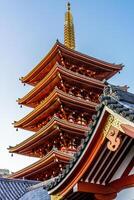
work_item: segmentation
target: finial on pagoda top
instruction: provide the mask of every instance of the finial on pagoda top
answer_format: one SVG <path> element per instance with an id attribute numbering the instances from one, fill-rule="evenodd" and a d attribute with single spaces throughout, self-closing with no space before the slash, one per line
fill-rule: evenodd
<path id="1" fill-rule="evenodd" d="M 69 1 L 67 4 L 67 10 L 70 11 L 71 10 L 71 6 Z"/>
<path id="2" fill-rule="evenodd" d="M 67 48 L 75 49 L 75 34 L 74 30 L 73 17 L 71 11 L 71 6 L 69 1 L 67 4 L 67 10 L 65 14 L 65 18 L 64 29 L 64 42 L 65 46 L 69 47 Z"/>

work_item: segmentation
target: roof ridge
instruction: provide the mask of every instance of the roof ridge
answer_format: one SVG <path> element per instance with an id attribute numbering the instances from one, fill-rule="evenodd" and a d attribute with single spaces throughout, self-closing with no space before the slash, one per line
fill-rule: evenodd
<path id="1" fill-rule="evenodd" d="M 26 183 L 24 182 L 28 183 L 26 182 L 33 183 L 37 183 L 35 182 L 39 183 L 39 181 L 34 180 L 20 179 L 4 178 L 0 177 L 0 181 L 14 182 L 21 182 Z"/>

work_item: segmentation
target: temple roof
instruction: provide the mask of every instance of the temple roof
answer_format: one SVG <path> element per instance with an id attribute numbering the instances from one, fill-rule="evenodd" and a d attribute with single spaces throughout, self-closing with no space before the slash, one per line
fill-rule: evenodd
<path id="1" fill-rule="evenodd" d="M 53 150 L 51 151 L 45 156 L 36 162 L 28 166 L 21 170 L 16 172 L 9 176 L 9 178 L 17 178 L 21 177 L 20 178 L 24 177 L 26 178 L 32 174 L 32 175 L 34 174 L 35 175 L 41 171 L 47 169 L 47 170 L 49 169 L 51 164 L 53 165 L 57 163 L 57 159 L 61 161 L 60 162 L 66 163 L 66 164 L 68 163 L 71 158 L 72 160 L 72 155 L 67 153 L 56 150 Z"/>
<path id="2" fill-rule="evenodd" d="M 29 187 L 38 183 L 38 181 L 25 180 L 19 179 L 14 179 L 0 178 L 0 200 L 17 200 L 21 198 L 28 190 L 28 186 Z"/>
<path id="3" fill-rule="evenodd" d="M 89 86 L 93 87 L 94 88 L 103 90 L 104 84 L 102 81 L 96 80 L 97 79 L 87 77 L 80 74 L 74 72 L 62 67 L 62 66 L 57 63 L 56 63 L 50 71 L 28 94 L 26 94 L 23 98 L 19 99 L 18 98 L 18 103 L 21 104 L 30 105 L 32 108 L 32 102 L 42 99 L 44 94 L 46 96 L 55 86 L 55 85 L 58 81 L 59 80 L 63 78 L 69 80 L 70 83 L 75 81 L 75 83 L 82 85 L 84 85 L 89 88 Z M 43 93 L 42 91 L 43 89 Z M 50 83 L 52 84 L 49 84 Z"/>
<path id="4" fill-rule="evenodd" d="M 39 119 L 44 119 L 44 118 L 49 116 L 50 112 L 51 113 L 59 107 L 62 103 L 63 102 L 68 105 L 72 107 L 81 109 L 87 111 L 89 110 L 93 112 L 94 110 L 95 112 L 95 106 L 98 104 L 90 101 L 86 101 L 82 99 L 80 99 L 74 96 L 72 96 L 56 88 L 55 88 L 51 94 L 40 104 L 31 112 L 26 116 L 17 122 L 14 123 L 15 128 L 16 127 L 25 128 L 23 129 L 33 130 L 33 128 L 29 129 L 29 127 L 38 122 Z"/>
<path id="5" fill-rule="evenodd" d="M 127 109 L 134 109 L 134 94 L 126 91 L 128 89 L 127 86 L 121 86 L 123 87 L 118 86 L 110 85 L 105 89 L 104 93 L 106 97 L 106 95 L 108 96 L 112 96 L 110 97 L 116 100 L 121 104 L 127 107 L 129 108 Z"/>
<path id="6" fill-rule="evenodd" d="M 30 191 L 29 191 L 23 195 L 20 199 L 21 200 L 32 200 L 30 199 L 35 200 L 50 200 L 50 196 L 48 195 L 47 191 L 43 190 L 43 187 L 41 187 L 34 189 L 30 189 Z"/>
<path id="7" fill-rule="evenodd" d="M 123 90 L 121 87 L 117 87 L 109 85 L 108 85 L 104 92 L 104 93 L 101 98 L 101 102 L 99 106 L 97 106 L 97 114 L 93 117 L 94 121 L 91 126 L 91 129 L 86 139 L 84 140 L 82 145 L 80 151 L 75 154 L 75 158 L 66 167 L 59 176 L 59 177 L 54 179 L 56 180 L 47 185 L 47 188 L 50 194 L 56 194 L 56 190 L 57 192 L 63 184 L 68 180 L 68 178 L 73 176 L 74 171 L 80 170 L 79 165 L 84 158 L 85 155 L 87 158 L 87 152 L 89 157 L 93 155 L 92 154 L 93 149 L 91 150 L 92 147 L 96 137 L 98 137 L 96 144 L 94 143 L 94 145 L 99 145 L 98 151 L 102 152 L 101 148 L 102 144 L 105 147 L 104 138 L 105 137 L 100 135 L 100 140 L 97 135 L 100 131 L 96 133 L 97 130 L 99 125 L 101 126 L 101 121 L 104 127 L 104 121 L 103 116 L 106 114 L 107 117 L 107 112 L 119 118 L 122 123 L 125 124 L 129 125 L 133 130 L 133 132 L 131 136 L 125 132 L 123 130 L 124 134 L 124 140 L 121 146 L 117 152 L 118 153 L 116 157 L 123 153 L 124 153 L 124 157 L 122 157 L 122 160 L 125 156 L 125 152 L 126 154 L 132 145 L 133 140 L 132 139 L 134 136 L 134 113 L 133 109 L 134 103 L 134 95 L 128 92 Z M 75 181 L 78 180 L 78 175 L 76 178 L 75 176 Z M 127 145 L 128 149 L 125 149 Z M 118 165 L 115 167 L 119 167 L 119 163 Z M 89 154 L 90 151 L 92 151 L 91 152 L 90 155 Z M 67 183 L 70 185 L 72 183 Z M 84 161 L 85 163 L 88 161 Z M 106 164 L 105 167 L 106 169 Z M 90 170 L 91 171 L 92 167 Z M 110 176 L 111 178 L 111 173 Z M 72 187 L 74 186 L 73 184 Z M 67 187 L 66 190 L 67 192 Z"/>
<path id="8" fill-rule="evenodd" d="M 35 134 L 30 137 L 14 147 L 10 147 L 9 150 L 10 153 L 13 153 L 26 154 L 27 151 L 35 147 L 36 146 L 43 144 L 48 138 L 53 137 L 54 134 L 55 138 L 58 131 L 59 132 L 63 130 L 69 132 L 73 135 L 77 135 L 79 137 L 85 137 L 88 131 L 89 131 L 89 127 L 85 127 L 80 125 L 69 122 L 66 120 L 60 119 L 56 117 L 53 117 L 46 125 Z M 58 126 L 58 130 L 57 128 Z M 55 133 L 54 131 L 55 129 Z M 31 156 L 33 156 L 32 154 Z"/>
<path id="9" fill-rule="evenodd" d="M 27 83 L 32 85 L 36 85 L 37 84 L 37 80 L 39 80 L 39 77 L 44 77 L 43 72 L 44 68 L 51 62 L 54 64 L 60 59 L 64 56 L 69 57 L 73 59 L 78 60 L 81 62 L 84 62 L 92 65 L 92 69 L 94 65 L 94 68 L 100 69 L 105 71 L 109 71 L 109 75 L 106 77 L 105 78 L 107 79 L 111 77 L 123 68 L 121 64 L 112 64 L 86 55 L 79 52 L 66 47 L 66 46 L 57 41 L 50 51 L 42 61 L 32 70 L 24 77 L 20 78 L 23 83 Z M 55 61 L 51 61 L 55 58 L 54 57 L 58 55 L 59 53 L 58 60 L 56 57 Z M 52 66 L 52 63 L 51 64 Z"/>

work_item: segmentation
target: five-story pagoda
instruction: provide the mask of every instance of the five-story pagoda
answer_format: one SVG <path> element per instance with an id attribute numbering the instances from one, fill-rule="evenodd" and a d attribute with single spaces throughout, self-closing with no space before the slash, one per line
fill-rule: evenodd
<path id="1" fill-rule="evenodd" d="M 10 178 L 20 178 L 41 180 L 47 180 L 56 176 L 57 176 L 64 167 L 72 158 L 75 152 L 78 151 L 81 142 L 85 137 L 90 128 L 90 124 L 92 120 L 92 116 L 95 112 L 95 108 L 98 103 L 98 99 L 104 88 L 104 81 L 110 78 L 122 69 L 122 65 L 111 64 L 75 51 L 75 37 L 73 19 L 70 8 L 70 2 L 67 5 L 67 10 L 65 15 L 64 34 L 64 45 L 57 41 L 50 51 L 42 61 L 29 73 L 24 77 L 21 78 L 22 83 L 29 84 L 33 86 L 32 90 L 22 98 L 17 100 L 19 104 L 33 108 L 33 111 L 20 120 L 14 123 L 14 127 L 32 131 L 35 132 L 32 136 L 13 147 L 9 147 L 9 152 L 40 158 L 37 162 L 11 175 Z"/>

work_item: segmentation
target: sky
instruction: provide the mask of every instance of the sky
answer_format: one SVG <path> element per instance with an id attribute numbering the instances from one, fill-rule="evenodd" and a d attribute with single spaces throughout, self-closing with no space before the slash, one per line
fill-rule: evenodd
<path id="1" fill-rule="evenodd" d="M 14 120 L 19 120 L 29 112 L 29 109 L 24 107 L 20 108 L 16 101 L 19 97 L 23 97 L 32 88 L 27 85 L 24 87 L 19 80 L 20 77 L 25 75 L 38 64 L 40 60 L 44 57 L 54 44 L 57 38 L 63 43 L 64 39 L 64 16 L 67 1 L 63 0 L 54 1 L 56 0 L 22 0 L 0 0 L 0 69 L 1 73 L 0 82 L 0 102 L 1 106 L 0 113 L 0 159 L 1 157 L 0 168 L 7 168 L 11 171 L 15 171 L 20 169 L 36 160 L 31 158 L 19 155 L 15 155 L 11 157 L 7 150 L 8 146 L 13 146 L 25 139 L 33 133 L 19 129 L 18 133 L 14 128 L 12 124 Z M 113 0 L 109 1 L 105 0 L 70 0 L 74 19 L 76 39 L 76 50 L 94 57 L 113 63 L 123 63 L 125 66 L 121 73 L 112 78 L 109 82 L 118 85 L 127 85 L 130 87 L 129 91 L 134 93 L 134 44 L 134 1 L 130 0 Z"/>

